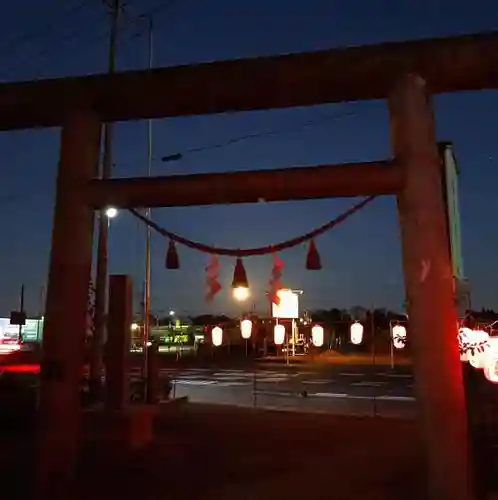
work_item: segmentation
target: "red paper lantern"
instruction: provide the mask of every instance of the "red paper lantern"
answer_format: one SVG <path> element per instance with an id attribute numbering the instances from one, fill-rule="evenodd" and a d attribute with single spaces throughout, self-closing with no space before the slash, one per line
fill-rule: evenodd
<path id="1" fill-rule="evenodd" d="M 169 241 L 166 258 L 166 268 L 171 270 L 178 269 L 180 268 L 179 257 L 177 251 L 176 246 L 174 241 L 170 239 Z"/>
<path id="2" fill-rule="evenodd" d="M 311 240 L 309 244 L 306 262 L 306 268 L 309 270 L 321 270 L 322 268 L 321 263 L 321 259 L 315 244 L 314 240 Z"/>

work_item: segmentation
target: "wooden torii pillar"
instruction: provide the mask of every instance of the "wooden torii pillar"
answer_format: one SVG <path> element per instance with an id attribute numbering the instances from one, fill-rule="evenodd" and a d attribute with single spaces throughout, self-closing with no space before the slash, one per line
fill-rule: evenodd
<path id="1" fill-rule="evenodd" d="M 53 223 L 48 286 L 46 302 L 39 410 L 39 448 L 37 492 L 38 498 L 66 499 L 66 489 L 74 468 L 79 438 L 80 408 L 80 388 L 82 376 L 84 345 L 87 327 L 88 288 L 91 275 L 94 222 L 94 210 L 87 201 L 86 188 L 90 180 L 97 177 L 100 149 L 101 125 L 97 116 L 85 110 L 68 116 L 62 128 L 59 165 L 56 188 L 56 200 Z"/>
<path id="2" fill-rule="evenodd" d="M 416 75 L 408 75 L 397 84 L 389 99 L 392 145 L 396 161 L 404 175 L 403 187 L 397 195 L 401 231 L 404 273 L 413 352 L 413 363 L 420 421 L 427 450 L 430 500 L 468 500 L 473 498 L 470 467 L 468 431 L 461 363 L 456 339 L 458 319 L 454 299 L 454 286 L 440 174 L 440 164 L 432 109 L 424 80 Z"/>

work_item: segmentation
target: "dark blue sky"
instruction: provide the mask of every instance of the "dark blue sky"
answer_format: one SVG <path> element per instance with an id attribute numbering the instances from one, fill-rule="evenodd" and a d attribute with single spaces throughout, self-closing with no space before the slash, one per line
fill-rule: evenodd
<path id="1" fill-rule="evenodd" d="M 337 0 L 276 1 L 178 0 L 155 15 L 155 66 L 299 51 L 498 29 L 497 0 Z M 382 101 L 254 113 L 161 120 L 154 123 L 154 172 L 158 174 L 206 172 L 381 159 L 390 156 L 386 107 Z M 39 309 L 39 290 L 46 280 L 59 135 L 57 129 L 0 134 L 1 175 L 0 192 L 2 243 L 0 250 L 0 315 L 15 307 L 20 283 L 27 284 L 27 313 L 35 314 Z M 390 197 L 378 200 L 363 212 L 317 240 L 324 267 L 321 272 L 305 272 L 305 247 L 283 252 L 285 285 L 304 290 L 303 306 L 313 308 L 356 305 L 402 307 L 403 292 L 398 231 L 394 200 Z M 467 277 L 471 280 L 474 306 L 498 307 L 498 232 L 496 228 L 498 177 L 498 145 L 497 126 L 498 92 L 482 92 L 440 96 L 435 100 L 439 139 L 453 141 L 461 170 L 460 182 L 464 264 Z M 0 76 L 3 81 L 104 72 L 106 62 L 106 15 L 100 0 L 23 0 L 1 7 Z M 154 218 L 164 226 L 189 238 L 221 246 L 242 247 L 264 245 L 304 233 L 334 217 L 356 201 L 348 199 L 222 207 L 164 209 L 155 211 Z M 153 308 L 158 311 L 172 308 L 181 313 L 238 311 L 229 294 L 234 259 L 222 259 L 221 281 L 225 288 L 210 307 L 203 302 L 206 256 L 180 248 L 181 271 L 164 270 L 165 240 L 153 236 Z M 133 274 L 138 292 L 143 274 L 143 228 L 125 212 L 111 223 L 110 272 Z M 146 122 L 117 124 L 115 147 L 116 175 L 129 176 L 145 174 Z M 169 2 L 154 0 L 127 0 L 129 21 L 124 24 L 119 49 L 119 69 L 144 67 L 147 63 L 147 37 L 138 35 L 144 28 L 131 21 L 140 13 Z M 253 257 L 245 261 L 254 298 L 260 311 L 266 306 L 264 296 L 271 269 L 271 258 Z M 176 163 L 160 163 L 160 156 L 227 141 L 234 137 L 275 130 L 280 133 L 186 155 Z M 318 120 L 314 125 L 304 126 L 309 120 Z"/>

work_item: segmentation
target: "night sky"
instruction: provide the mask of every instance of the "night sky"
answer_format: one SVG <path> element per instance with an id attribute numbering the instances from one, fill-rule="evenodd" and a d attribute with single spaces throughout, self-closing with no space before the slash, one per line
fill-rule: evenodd
<path id="1" fill-rule="evenodd" d="M 136 21 L 139 14 L 154 9 L 154 66 L 163 66 L 240 57 L 275 54 L 498 29 L 497 0 L 306 0 L 280 1 L 128 0 L 119 46 L 118 69 L 142 68 L 147 66 L 147 40 L 144 23 Z M 385 102 L 368 102 L 273 111 L 162 120 L 154 121 L 154 173 L 163 174 L 226 171 L 382 159 L 390 156 L 387 116 Z M 0 315 L 16 307 L 20 283 L 26 284 L 28 314 L 37 314 L 41 310 L 40 291 L 46 282 L 59 136 L 58 129 L 0 134 L 1 183 L 0 192 L 2 239 L 0 250 Z M 283 252 L 285 285 L 304 290 L 302 305 L 307 308 L 348 307 L 359 304 L 400 310 L 404 299 L 399 237 L 394 199 L 386 196 L 317 240 L 324 268 L 321 272 L 305 271 L 306 247 Z M 498 307 L 498 225 L 498 170 L 498 92 L 481 92 L 438 96 L 435 101 L 439 139 L 453 142 L 460 167 L 461 210 L 465 274 L 471 280 L 473 307 Z M 100 0 L 22 0 L 3 4 L 0 19 L 0 78 L 5 81 L 106 72 L 108 15 Z M 184 236 L 210 244 L 240 248 L 266 245 L 305 233 L 340 214 L 358 200 L 331 200 L 322 201 L 154 210 L 153 217 L 158 223 Z M 154 234 L 152 254 L 152 309 L 158 313 L 172 309 L 183 315 L 210 312 L 238 313 L 241 307 L 229 295 L 234 259 L 223 259 L 220 280 L 224 288 L 211 306 L 204 303 L 206 255 L 180 248 L 181 270 L 172 272 L 163 268 L 167 241 Z M 110 225 L 110 272 L 132 274 L 138 299 L 143 277 L 144 227 L 123 211 Z M 114 157 L 116 177 L 146 174 L 146 122 L 117 124 Z M 266 308 L 265 292 L 272 264 L 270 256 L 244 260 L 257 310 Z M 183 152 L 181 161 L 162 163 L 161 156 Z M 234 138 L 255 134 L 262 136 L 219 147 Z"/>

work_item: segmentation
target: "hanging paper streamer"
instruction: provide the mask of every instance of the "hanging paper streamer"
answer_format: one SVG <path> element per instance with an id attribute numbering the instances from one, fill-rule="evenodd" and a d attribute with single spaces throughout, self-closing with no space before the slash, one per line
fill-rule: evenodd
<path id="1" fill-rule="evenodd" d="M 284 265 L 283 261 L 275 254 L 273 256 L 274 264 L 272 270 L 272 274 L 271 278 L 269 282 L 270 288 L 268 292 L 268 296 L 271 302 L 279 306 L 280 300 L 278 295 L 278 291 L 282 288 L 281 278 Z"/>
<path id="2" fill-rule="evenodd" d="M 322 268 L 321 263 L 321 259 L 315 243 L 314 239 L 312 239 L 309 244 L 306 262 L 306 268 L 309 270 L 321 270 Z"/>
<path id="3" fill-rule="evenodd" d="M 176 247 L 175 243 L 171 238 L 169 241 L 166 257 L 166 268 L 169 269 L 179 269 L 180 265 L 179 262 L 179 258 Z"/>
<path id="4" fill-rule="evenodd" d="M 206 267 L 206 272 L 207 276 L 206 281 L 207 286 L 206 301 L 210 302 L 214 299 L 215 295 L 221 291 L 222 287 L 218 280 L 220 265 L 218 259 L 216 255 L 212 255 L 209 263 Z"/>

